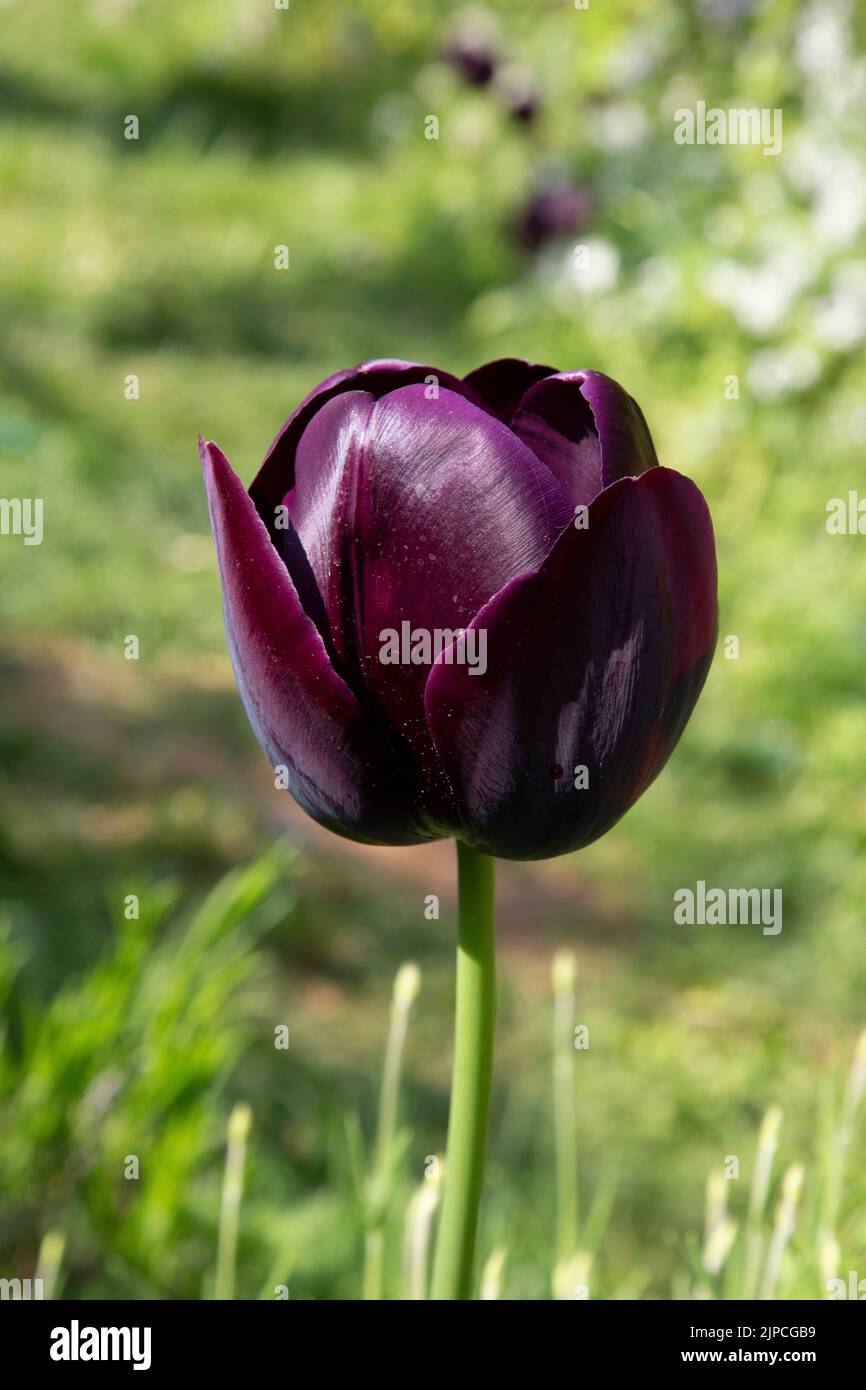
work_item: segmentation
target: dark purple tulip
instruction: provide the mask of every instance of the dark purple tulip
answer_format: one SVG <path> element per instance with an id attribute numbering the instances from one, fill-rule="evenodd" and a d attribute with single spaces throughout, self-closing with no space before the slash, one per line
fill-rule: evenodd
<path id="1" fill-rule="evenodd" d="M 456 835 L 487 853 L 508 858 L 545 858 L 589 844 L 616 823 L 661 770 L 682 732 L 706 678 L 717 635 L 716 566 L 711 518 L 698 488 L 683 475 L 659 466 L 642 411 L 616 382 L 596 371 L 563 372 L 510 359 L 485 365 L 464 379 L 401 361 L 373 361 L 327 379 L 300 405 L 281 430 L 248 494 L 216 444 L 200 444 L 218 556 L 229 645 L 242 697 L 255 734 L 297 801 L 315 820 L 354 840 L 397 845 Z M 401 657 L 419 640 L 416 663 L 383 660 L 387 632 L 408 633 Z M 439 652 L 424 653 L 423 634 L 449 633 Z"/>
<path id="2" fill-rule="evenodd" d="M 448 46 L 447 55 L 453 66 L 459 70 L 461 74 L 470 85 L 481 87 L 489 85 L 495 70 L 495 59 L 493 54 L 477 46 L 453 42 Z"/>
<path id="3" fill-rule="evenodd" d="M 522 246 L 529 251 L 536 251 L 552 240 L 577 233 L 585 225 L 590 209 L 590 198 L 585 189 L 579 185 L 564 181 L 559 181 L 544 186 L 533 194 L 519 215 L 517 222 L 517 235 Z"/>
<path id="4" fill-rule="evenodd" d="M 494 75 L 499 61 L 499 48 L 498 29 L 493 17 L 484 11 L 470 10 L 457 15 L 445 43 L 445 56 L 452 65 L 470 85 L 480 87 L 488 86 Z"/>

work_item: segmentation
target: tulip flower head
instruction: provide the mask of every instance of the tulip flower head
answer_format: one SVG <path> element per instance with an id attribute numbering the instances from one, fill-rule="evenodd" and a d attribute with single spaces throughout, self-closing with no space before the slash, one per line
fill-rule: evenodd
<path id="1" fill-rule="evenodd" d="M 248 493 L 215 443 L 200 444 L 220 573 L 228 641 L 240 692 L 255 734 L 296 801 L 318 822 L 356 841 L 398 845 L 453 836 L 490 855 L 520 859 L 545 858 L 588 845 L 615 824 L 660 772 L 685 727 L 707 675 L 717 635 L 716 565 L 711 521 L 705 501 L 691 480 L 659 464 L 641 408 L 615 381 L 593 370 L 565 372 L 510 359 L 487 364 L 463 378 L 404 361 L 376 360 L 339 373 L 319 385 L 287 419 Z"/>

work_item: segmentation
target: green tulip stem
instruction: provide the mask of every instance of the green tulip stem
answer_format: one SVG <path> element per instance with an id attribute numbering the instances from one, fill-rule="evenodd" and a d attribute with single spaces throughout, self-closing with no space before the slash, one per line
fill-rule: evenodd
<path id="1" fill-rule="evenodd" d="M 456 986 L 455 1041 L 442 1208 L 434 1264 L 431 1298 L 439 1300 L 468 1299 L 471 1293 L 479 1205 L 485 1162 L 491 1086 L 495 996 L 495 860 L 457 841 L 459 911 Z"/>

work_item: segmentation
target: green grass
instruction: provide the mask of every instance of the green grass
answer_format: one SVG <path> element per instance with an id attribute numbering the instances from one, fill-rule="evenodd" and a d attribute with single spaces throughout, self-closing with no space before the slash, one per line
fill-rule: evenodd
<path id="1" fill-rule="evenodd" d="M 501 872 L 501 990 L 490 1167 L 482 1250 L 506 1249 L 505 1296 L 549 1297 L 554 1255 L 549 962 L 560 944 L 578 951 L 577 1019 L 590 1027 L 590 1049 L 575 1056 L 582 1220 L 596 1203 L 592 1296 L 688 1297 L 709 1280 L 701 1259 L 705 1178 L 733 1154 L 741 1161 L 727 1201 L 739 1234 L 712 1295 L 736 1293 L 758 1125 L 774 1103 L 785 1115 L 763 1223 L 768 1237 L 786 1168 L 804 1163 L 799 1215 L 775 1293 L 825 1297 L 829 1241 L 823 1218 L 841 1086 L 866 1017 L 865 539 L 827 535 L 826 501 L 861 486 L 866 369 L 860 343 L 829 342 L 818 329 L 833 284 L 865 260 L 862 226 L 822 223 L 816 177 L 836 163 L 838 188 L 866 187 L 855 66 L 865 18 L 853 17 L 834 69 L 794 4 L 773 2 L 726 24 L 712 24 L 705 7 L 496 5 L 510 54 L 536 68 L 547 104 L 531 133 L 508 122 L 492 93 L 467 92 L 439 62 L 443 9 L 390 0 L 324 7 L 103 2 L 62 12 L 44 2 L 4 10 L 0 84 L 3 219 L 0 450 L 3 495 L 44 498 L 44 545 L 0 536 L 4 629 L 0 666 L 0 976 L 5 986 L 0 1118 L 0 1274 L 32 1274 L 45 1233 L 64 1235 L 59 1290 L 73 1296 L 210 1296 L 214 1285 L 226 1122 L 235 1104 L 252 1106 L 235 1284 L 239 1296 L 345 1297 L 359 1293 L 364 1239 L 362 1144 L 370 1148 L 392 977 L 403 959 L 417 960 L 424 977 L 404 1060 L 402 1156 L 386 1233 L 386 1291 L 398 1293 L 404 1209 L 445 1140 L 452 1003 L 451 871 L 439 857 L 367 856 L 308 833 L 275 792 L 232 689 L 195 444 L 198 431 L 217 440 L 246 481 L 292 406 L 324 375 L 366 356 L 408 356 L 459 372 L 506 353 L 611 372 L 643 405 L 662 461 L 694 477 L 712 506 L 719 552 L 722 637 L 739 637 L 739 659 L 720 655 L 671 767 L 618 828 L 580 857 Z M 590 184 L 594 210 L 581 242 L 616 248 L 617 283 L 590 295 L 569 281 L 570 243 L 530 260 L 513 244 L 512 221 L 537 177 L 559 166 Z M 784 153 L 675 146 L 672 110 L 694 101 L 784 108 Z M 674 926 L 673 891 L 696 882 L 784 889 L 784 931 Z M 851 1147 L 834 1222 L 842 1271 L 866 1268 L 863 1176 Z M 767 395 L 760 355 L 794 346 L 814 354 L 812 379 Z M 763 277 L 736 308 L 719 300 L 728 262 Z M 779 312 L 762 330 L 748 314 L 773 292 Z M 442 894 L 441 921 L 424 920 L 424 897 Z M 424 115 L 440 116 L 440 141 L 423 140 Z M 126 114 L 140 116 L 141 139 L 123 140 Z M 290 246 L 291 269 L 274 270 L 275 245 Z M 126 635 L 139 636 L 140 660 L 123 659 Z M 142 915 L 127 922 L 122 903 L 136 892 Z M 272 1045 L 279 1024 L 292 1032 L 288 1053 Z M 127 1154 L 140 1157 L 139 1179 L 123 1177 Z"/>

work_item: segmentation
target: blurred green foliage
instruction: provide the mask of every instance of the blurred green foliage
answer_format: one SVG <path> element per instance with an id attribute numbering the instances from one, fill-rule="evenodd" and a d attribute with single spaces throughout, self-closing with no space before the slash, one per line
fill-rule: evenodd
<path id="1" fill-rule="evenodd" d="M 403 1202 L 444 1140 L 450 1039 L 452 922 L 426 923 L 422 901 L 440 882 L 380 884 L 341 844 L 259 856 L 285 824 L 231 685 L 195 447 L 197 432 L 216 438 L 246 481 L 292 406 L 322 377 L 361 358 L 400 355 L 459 372 L 502 354 L 609 371 L 642 403 L 663 462 L 695 477 L 713 508 L 719 550 L 722 637 L 739 638 L 737 660 L 720 651 L 699 708 L 669 769 L 618 829 L 579 858 L 504 873 L 502 969 L 494 1127 L 482 1246 L 507 1246 L 506 1294 L 548 1296 L 552 1245 L 548 961 L 557 942 L 574 944 L 580 957 L 579 1014 L 592 1039 L 577 1061 L 582 1193 L 617 1192 L 592 1274 L 592 1294 L 682 1295 L 690 1290 L 707 1173 L 736 1153 L 749 1180 L 757 1125 L 771 1101 L 785 1106 L 780 1159 L 804 1161 L 803 1209 L 813 1212 L 826 1185 L 827 1148 L 813 1138 L 820 1099 L 848 1063 L 864 1017 L 866 850 L 866 539 L 827 534 L 826 502 L 864 485 L 866 295 L 863 11 L 842 0 L 693 0 L 677 6 L 494 3 L 505 51 L 534 70 L 544 107 L 531 129 L 509 120 L 495 90 L 468 90 L 440 59 L 450 6 L 379 0 L 275 9 L 265 0 L 98 0 L 71 7 L 38 0 L 2 9 L 0 456 L 3 495 L 44 498 L 44 544 L 0 536 L 3 607 L 0 859 L 3 1010 L 0 1273 L 30 1273 L 46 1230 L 66 1235 L 61 1289 L 73 1296 L 202 1296 L 212 1292 L 226 1115 L 237 1099 L 253 1111 L 237 1291 L 253 1297 L 287 1281 L 295 1298 L 355 1296 L 363 1244 L 356 1122 L 369 1144 L 391 978 L 400 959 L 417 958 L 425 977 L 407 1055 Z M 672 893 L 697 881 L 784 889 L 784 929 L 674 927 Z M 674 144 L 674 110 L 696 103 L 783 109 L 783 152 Z M 586 184 L 593 210 L 580 236 L 530 257 L 515 243 L 514 220 L 535 186 L 554 175 Z M 866 1270 L 866 1191 L 853 1159 L 835 1224 L 843 1268 Z M 823 1296 L 818 1216 L 786 1265 L 778 1290 Z M 395 1201 L 386 1277 L 396 1293 L 402 1206 Z M 272 1047 L 279 1023 L 293 1030 L 288 1054 Z M 588 274 L 575 272 L 575 242 L 588 247 Z M 122 1176 L 127 1154 L 141 1159 L 138 1183 Z M 124 661 L 123 641 L 139 636 L 140 661 Z M 139 921 L 122 915 L 131 893 L 141 896 Z M 439 116 L 439 140 L 424 139 L 426 115 Z M 139 117 L 140 139 L 123 138 L 127 115 Z M 275 270 L 275 247 L 285 244 L 291 268 Z"/>

